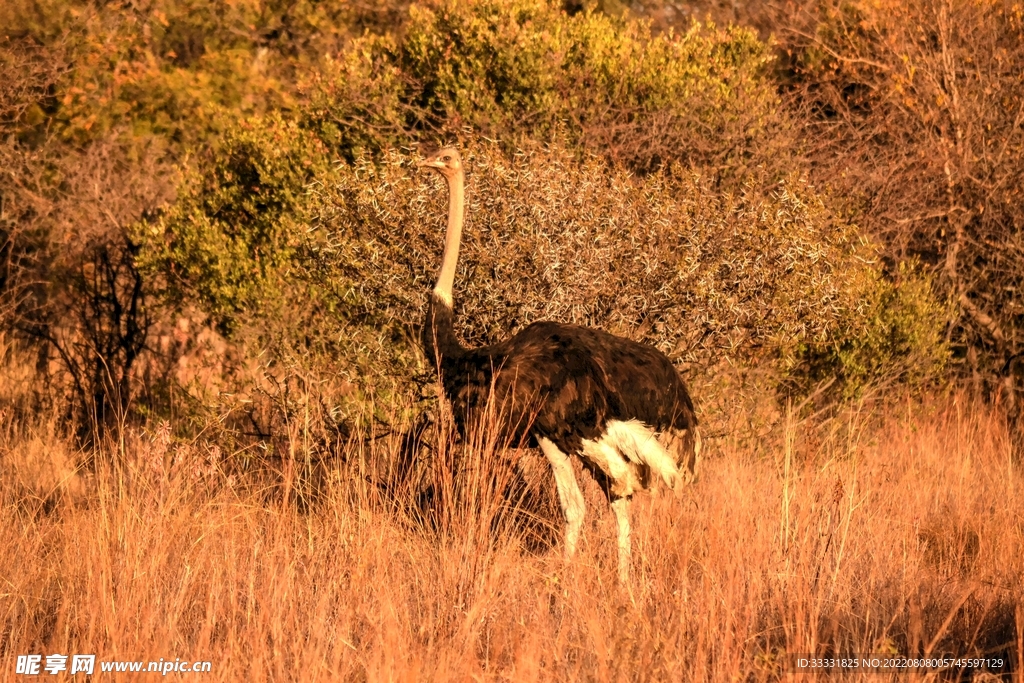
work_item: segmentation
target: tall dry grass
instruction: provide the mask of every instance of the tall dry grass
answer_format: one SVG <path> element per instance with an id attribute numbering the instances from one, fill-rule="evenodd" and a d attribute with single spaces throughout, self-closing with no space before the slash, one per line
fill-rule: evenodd
<path id="1" fill-rule="evenodd" d="M 712 444 L 699 481 L 679 500 L 663 493 L 636 497 L 634 509 L 634 583 L 628 593 L 616 585 L 614 529 L 595 484 L 585 486 L 590 514 L 578 557 L 570 563 L 544 541 L 552 498 L 543 499 L 530 525 L 529 488 L 516 487 L 507 452 L 486 440 L 464 448 L 442 435 L 422 486 L 401 483 L 387 488 L 365 475 L 372 460 L 398 462 L 398 441 L 371 440 L 322 472 L 315 493 L 300 473 L 301 435 L 271 482 L 240 471 L 227 477 L 217 450 L 173 442 L 165 429 L 130 434 L 113 448 L 112 466 L 87 476 L 70 466 L 76 456 L 41 418 L 0 431 L 3 473 L 0 500 L 0 678 L 13 677 L 17 654 L 94 653 L 101 659 L 212 661 L 212 673 L 183 676 L 215 680 L 773 680 L 787 677 L 784 653 L 988 654 L 1006 659 L 1007 678 L 1020 679 L 1024 617 L 1024 483 L 1000 411 L 954 395 L 922 402 L 855 407 L 828 420 L 785 419 L 781 435 L 752 448 L 721 439 Z M 46 456 L 48 468 L 30 466 Z M 877 674 L 862 680 L 903 677 Z"/>

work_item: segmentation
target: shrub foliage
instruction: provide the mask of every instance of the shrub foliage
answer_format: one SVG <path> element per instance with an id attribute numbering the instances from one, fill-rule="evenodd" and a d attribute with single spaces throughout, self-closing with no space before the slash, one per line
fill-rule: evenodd
<path id="1" fill-rule="evenodd" d="M 1024 307 L 1021 303 L 1024 271 L 1024 37 L 1024 14 L 1019 3 L 1009 0 L 952 2 L 929 0 L 867 2 L 828 0 L 794 13 L 767 10 L 760 20 L 785 41 L 786 76 L 793 107 L 808 142 L 809 175 L 851 205 L 866 230 L 878 238 L 890 263 L 920 262 L 926 267 L 947 310 L 945 325 L 956 365 L 1000 393 L 1011 408 L 1024 406 Z"/>
<path id="2" fill-rule="evenodd" d="M 166 404 L 138 407 L 170 411 L 172 390 L 196 360 L 175 357 L 200 348 L 197 321 L 222 335 L 207 359 L 224 377 L 187 399 L 219 415 L 227 394 L 249 403 L 263 393 L 287 416 L 295 394 L 320 395 L 322 412 L 335 417 L 338 402 L 355 411 L 428 377 L 413 340 L 438 258 L 447 202 L 439 179 L 412 171 L 421 146 L 458 143 L 470 163 L 469 220 L 457 287 L 461 328 L 470 344 L 496 340 L 541 317 L 593 325 L 658 345 L 686 368 L 701 372 L 721 364 L 769 369 L 775 389 L 800 393 L 836 376 L 847 393 L 880 375 L 931 378 L 944 364 L 943 315 L 931 291 L 941 280 L 923 248 L 895 256 L 890 243 L 862 230 L 869 208 L 839 200 L 796 141 L 803 128 L 779 92 L 779 72 L 803 59 L 800 74 L 813 73 L 810 49 L 778 62 L 774 45 L 747 28 L 700 23 L 661 33 L 637 18 L 540 0 L 393 1 L 371 11 L 339 2 L 284 4 L 251 0 L 227 3 L 160 0 L 144 8 L 87 2 L 11 3 L 0 11 L 10 29 L 0 49 L 0 67 L 12 85 L 0 94 L 5 169 L 0 176 L 0 311 L 4 327 L 43 347 L 90 411 L 126 415 L 132 395 L 166 396 Z M 959 303 L 983 300 L 967 283 Z M 105 263 L 115 279 L 95 279 Z"/>
<path id="3" fill-rule="evenodd" d="M 938 311 L 912 272 L 900 287 L 883 278 L 876 246 L 861 237 L 854 225 L 831 215 L 809 187 L 791 179 L 763 191 L 757 182 L 734 194 L 724 194 L 703 176 L 679 170 L 636 177 L 592 157 L 582 162 L 564 147 L 536 145 L 509 158 L 498 145 L 482 143 L 466 150 L 469 181 L 466 229 L 457 288 L 462 330 L 469 344 L 499 340 L 536 319 L 554 319 L 599 326 L 655 344 L 680 361 L 702 367 L 723 360 L 733 363 L 769 362 L 791 386 L 800 387 L 834 373 L 855 384 L 897 364 L 919 377 L 930 375 L 942 361 Z M 304 220 L 277 220 L 275 236 L 268 238 L 261 221 L 241 221 L 221 209 L 218 199 L 235 191 L 222 181 L 167 217 L 153 243 L 170 244 L 179 287 L 192 281 L 191 295 L 222 315 L 225 328 L 255 322 L 265 329 L 271 309 L 242 309 L 236 305 L 238 288 L 207 288 L 208 272 L 218 272 L 217 283 L 238 283 L 256 296 L 285 291 L 266 278 L 265 244 L 276 243 L 274 278 L 292 278 L 292 294 L 308 298 L 310 290 L 336 320 L 301 326 L 304 333 L 338 334 L 339 324 L 365 340 L 399 324 L 416 326 L 440 256 L 448 196 L 441 180 L 412 168 L 415 157 L 397 152 L 336 166 L 327 181 L 311 186 L 301 211 L 284 203 L 281 183 L 301 167 L 304 133 L 273 120 L 262 133 L 253 133 L 254 121 L 234 142 L 247 152 L 240 156 L 230 144 L 208 175 L 221 179 L 234 172 L 236 159 L 258 164 L 265 154 L 246 145 L 257 138 L 292 162 L 273 176 L 247 187 L 249 197 L 279 196 L 269 202 Z M 417 336 L 391 332 L 365 379 L 387 376 L 406 380 L 416 374 L 407 340 Z M 294 147 L 284 152 L 277 134 L 290 129 Z M 229 220 L 210 220 L 211 210 Z"/>
<path id="4" fill-rule="evenodd" d="M 523 140 L 568 139 L 570 145 L 608 158 L 635 170 L 649 171 L 673 160 L 737 172 L 780 151 L 784 123 L 773 85 L 766 75 L 773 59 L 770 48 L 748 29 L 695 24 L 682 34 L 652 34 L 648 24 L 588 12 L 569 16 L 546 0 L 478 0 L 474 2 L 414 5 L 402 35 L 366 36 L 324 68 L 312 93 L 311 122 L 350 159 L 360 152 L 369 153 L 409 141 L 409 131 L 440 135 L 460 135 L 466 126 L 470 135 L 500 139 L 508 150 Z"/>

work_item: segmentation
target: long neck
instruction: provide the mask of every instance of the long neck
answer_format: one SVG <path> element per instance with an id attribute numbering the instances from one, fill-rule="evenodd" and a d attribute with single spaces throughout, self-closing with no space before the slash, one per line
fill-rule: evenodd
<path id="1" fill-rule="evenodd" d="M 440 358 L 454 359 L 464 354 L 466 350 L 459 341 L 454 329 L 453 297 L 452 293 L 460 246 L 464 212 L 464 178 L 461 171 L 448 180 L 449 194 L 449 212 L 443 259 L 436 284 L 429 298 L 426 318 L 423 328 L 423 342 L 427 357 L 430 363 L 437 366 Z"/>
<path id="2" fill-rule="evenodd" d="M 448 179 L 449 195 L 449 211 L 444 252 L 441 266 L 433 292 L 451 307 L 453 303 L 453 285 L 457 266 L 464 216 L 464 176 L 461 170 Z"/>

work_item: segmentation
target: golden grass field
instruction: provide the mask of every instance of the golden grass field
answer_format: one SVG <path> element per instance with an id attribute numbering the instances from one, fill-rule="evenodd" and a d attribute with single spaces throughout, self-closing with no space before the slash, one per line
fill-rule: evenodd
<path id="1" fill-rule="evenodd" d="M 634 499 L 634 583 L 628 592 L 616 586 L 613 518 L 592 480 L 585 486 L 589 513 L 579 556 L 568 564 L 521 515 L 505 515 L 504 480 L 512 471 L 503 452 L 476 446 L 469 455 L 480 465 L 452 470 L 459 446 L 439 455 L 427 477 L 436 485 L 431 524 L 410 515 L 412 487 L 384 490 L 355 475 L 356 464 L 394 457 L 395 444 L 378 439 L 330 470 L 316 497 L 305 496 L 286 455 L 281 478 L 260 484 L 244 473 L 228 478 L 200 444 L 175 444 L 165 431 L 127 432 L 102 459 L 122 464 L 76 475 L 70 463 L 82 458 L 59 439 L 45 416 L 24 424 L 6 416 L 0 442 L 3 476 L 0 486 L 0 678 L 29 679 L 12 675 L 18 653 L 95 653 L 99 660 L 209 660 L 211 673 L 177 674 L 177 679 L 307 681 L 587 680 L 702 681 L 810 680 L 816 677 L 792 674 L 784 653 L 871 653 L 984 655 L 1005 660 L 1003 680 L 1021 680 L 1024 622 L 1024 483 L 1001 412 L 953 394 L 921 401 L 861 403 L 827 419 L 783 420 L 777 432 L 751 447 L 712 438 L 698 481 L 679 500 L 664 490 Z M 921 680 L 926 676 L 875 672 L 855 680 Z M 147 680 L 159 674 L 98 674 L 104 680 Z M 299 440 L 291 456 L 302 462 Z"/>

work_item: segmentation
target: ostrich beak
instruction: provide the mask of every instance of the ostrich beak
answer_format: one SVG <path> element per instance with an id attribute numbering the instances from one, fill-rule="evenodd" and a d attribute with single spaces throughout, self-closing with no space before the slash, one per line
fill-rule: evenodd
<path id="1" fill-rule="evenodd" d="M 444 163 L 438 159 L 428 159 L 419 162 L 415 165 L 419 168 L 444 168 Z"/>

